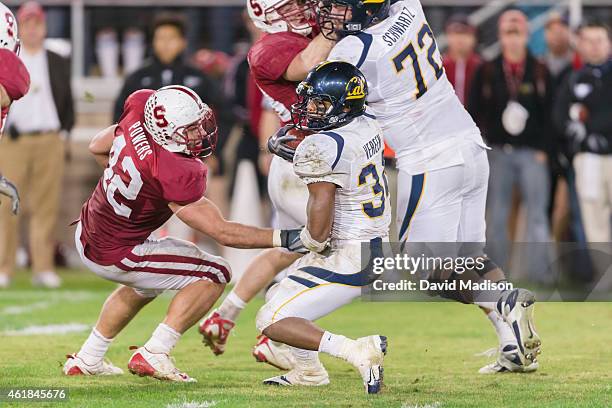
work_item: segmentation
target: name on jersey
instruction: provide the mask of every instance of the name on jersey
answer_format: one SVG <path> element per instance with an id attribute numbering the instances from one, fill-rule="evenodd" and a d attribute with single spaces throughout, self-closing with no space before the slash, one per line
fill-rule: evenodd
<path id="1" fill-rule="evenodd" d="M 370 140 L 364 145 L 363 144 L 363 149 L 365 152 L 368 160 L 381 150 L 382 144 L 382 140 L 379 134 L 377 136 Z"/>
<path id="2" fill-rule="evenodd" d="M 382 38 L 388 46 L 393 46 L 409 29 L 417 16 L 414 12 L 406 7 L 403 7 L 402 11 L 398 17 L 396 22 L 390 27 L 382 37 Z"/>
<path id="3" fill-rule="evenodd" d="M 151 148 L 147 139 L 145 131 L 140 121 L 138 121 L 129 127 L 129 136 L 131 140 L 135 150 L 138 155 L 139 160 L 143 160 L 147 156 L 152 154 Z"/>

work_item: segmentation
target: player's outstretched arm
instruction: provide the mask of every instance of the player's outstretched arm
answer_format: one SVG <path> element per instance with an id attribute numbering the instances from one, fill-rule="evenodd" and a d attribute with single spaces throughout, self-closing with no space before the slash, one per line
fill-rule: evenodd
<path id="1" fill-rule="evenodd" d="M 117 125 L 111 125 L 94 136 L 89 145 L 89 149 L 90 153 L 94 155 L 96 161 L 102 168 L 106 168 L 108 164 L 109 158 L 109 154 L 113 143 L 115 131 Z"/>
<path id="2" fill-rule="evenodd" d="M 260 248 L 283 247 L 296 252 L 303 249 L 299 236 L 300 230 L 276 230 L 256 227 L 226 220 L 216 205 L 203 196 L 199 201 L 185 206 L 174 203 L 169 204 L 170 209 L 176 214 L 178 218 L 189 226 L 211 237 L 221 245 L 238 248 Z"/>
<path id="3" fill-rule="evenodd" d="M 295 82 L 301 81 L 305 79 L 309 71 L 315 67 L 318 64 L 326 60 L 330 53 L 336 42 L 326 38 L 321 34 L 319 34 L 309 43 L 307 47 L 303 50 L 292 60 L 283 77 L 287 80 Z"/>

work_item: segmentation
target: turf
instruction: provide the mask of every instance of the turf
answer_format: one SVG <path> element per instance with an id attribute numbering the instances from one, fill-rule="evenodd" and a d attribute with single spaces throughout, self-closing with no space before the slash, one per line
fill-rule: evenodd
<path id="1" fill-rule="evenodd" d="M 63 377 L 60 368 L 66 354 L 77 350 L 87 335 L 87 331 L 62 335 L 4 336 L 3 332 L 35 325 L 77 323 L 94 324 L 101 304 L 114 286 L 88 273 L 63 271 L 66 286 L 60 291 L 36 290 L 29 287 L 27 274 L 22 272 L 14 288 L 0 292 L 0 387 L 68 387 L 70 401 L 61 403 L 37 403 L 33 406 L 90 407 L 305 407 L 309 406 L 372 407 L 611 407 L 612 400 L 612 303 L 538 303 L 537 324 L 544 343 L 540 369 L 534 374 L 482 376 L 476 371 L 489 360 L 473 355 L 495 345 L 496 338 L 483 314 L 473 307 L 449 303 L 374 303 L 356 302 L 321 320 L 319 324 L 332 331 L 355 337 L 376 333 L 387 335 L 389 339 L 389 352 L 385 361 L 385 387 L 383 395 L 365 396 L 358 374 L 345 363 L 323 356 L 323 361 L 330 373 L 332 384 L 326 387 L 305 389 L 268 387 L 261 385 L 261 380 L 277 374 L 277 370 L 255 362 L 249 352 L 255 340 L 254 316 L 262 300 L 253 301 L 241 316 L 226 353 L 218 358 L 202 345 L 196 330 L 192 329 L 184 335 L 174 354 L 178 366 L 200 381 L 194 384 L 170 384 L 128 374 L 111 378 Z M 147 306 L 116 340 L 107 355 L 115 364 L 124 367 L 130 355 L 129 346 L 142 344 L 162 318 L 170 297 L 164 296 Z M 28 404 L 0 402 L 0 406 L 24 406 Z M 23 305 L 30 309 L 14 309 Z"/>

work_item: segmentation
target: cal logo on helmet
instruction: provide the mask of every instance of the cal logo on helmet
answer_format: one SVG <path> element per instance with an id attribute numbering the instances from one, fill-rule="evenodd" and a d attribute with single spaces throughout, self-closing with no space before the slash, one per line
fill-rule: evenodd
<path id="1" fill-rule="evenodd" d="M 347 86 L 347 100 L 358 99 L 362 99 L 366 97 L 365 92 L 365 84 L 363 80 L 355 75 L 348 83 Z"/>

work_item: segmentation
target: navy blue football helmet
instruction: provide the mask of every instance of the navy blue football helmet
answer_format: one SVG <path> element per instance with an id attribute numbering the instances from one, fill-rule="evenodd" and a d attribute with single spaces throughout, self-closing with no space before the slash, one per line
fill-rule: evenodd
<path id="1" fill-rule="evenodd" d="M 327 38 L 334 40 L 338 40 L 345 36 L 356 34 L 372 26 L 388 17 L 390 9 L 391 0 L 320 0 L 317 12 L 317 21 L 323 35 Z"/>
<path id="2" fill-rule="evenodd" d="M 292 106 L 291 110 L 293 123 L 298 128 L 303 130 L 320 131 L 337 128 L 347 124 L 364 113 L 366 108 L 366 99 L 368 92 L 367 83 L 365 77 L 358 68 L 347 62 L 332 61 L 334 62 L 323 62 L 310 71 L 306 79 L 299 84 L 296 91 L 298 95 L 298 102 Z"/>

